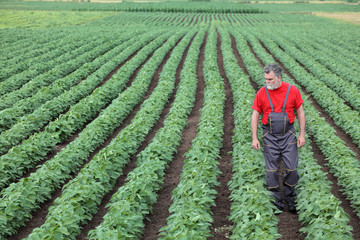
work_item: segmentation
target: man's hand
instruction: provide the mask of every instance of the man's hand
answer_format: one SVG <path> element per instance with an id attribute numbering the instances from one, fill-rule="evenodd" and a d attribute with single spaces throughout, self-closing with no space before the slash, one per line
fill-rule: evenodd
<path id="1" fill-rule="evenodd" d="M 299 126 L 300 130 L 299 135 L 297 142 L 298 147 L 300 148 L 304 146 L 305 144 L 305 115 L 304 110 L 302 106 L 300 106 L 297 110 L 297 114 L 299 122 Z"/>
<path id="2" fill-rule="evenodd" d="M 260 149 L 260 143 L 258 139 L 254 139 L 252 142 L 252 147 L 255 149 Z"/>
<path id="3" fill-rule="evenodd" d="M 258 124 L 260 113 L 258 111 L 254 110 L 253 111 L 251 121 L 252 140 L 252 147 L 255 149 L 260 149 L 260 143 L 257 137 L 257 132 Z"/>
<path id="4" fill-rule="evenodd" d="M 297 144 L 299 148 L 303 147 L 305 144 L 305 137 L 303 136 L 299 136 L 298 141 L 297 139 Z"/>

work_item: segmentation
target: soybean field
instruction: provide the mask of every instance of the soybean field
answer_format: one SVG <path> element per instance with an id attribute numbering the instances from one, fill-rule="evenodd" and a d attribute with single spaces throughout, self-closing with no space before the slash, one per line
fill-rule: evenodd
<path id="1" fill-rule="evenodd" d="M 308 11 L 309 4 L 257 4 L 228 2 L 100 3 L 85 3 L 0 1 L 0 239 L 183 239 L 360 239 L 360 25 L 318 16 Z M 277 62 L 283 69 L 282 80 L 297 86 L 301 93 L 306 117 L 306 145 L 299 150 L 299 168 L 300 180 L 297 186 L 297 213 L 279 212 L 272 203 L 272 197 L 266 186 L 263 150 L 252 150 L 250 121 L 255 94 L 265 84 L 263 66 Z M 342 12 L 359 12 L 359 5 L 323 4 L 330 13 L 335 6 Z"/>

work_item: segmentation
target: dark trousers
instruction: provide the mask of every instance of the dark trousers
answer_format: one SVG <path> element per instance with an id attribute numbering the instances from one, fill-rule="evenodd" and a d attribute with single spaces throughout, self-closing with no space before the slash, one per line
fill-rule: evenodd
<path id="1" fill-rule="evenodd" d="M 265 160 L 267 185 L 269 190 L 272 191 L 275 198 L 275 204 L 282 207 L 284 206 L 280 190 L 280 183 L 279 179 L 280 163 L 281 159 L 283 160 L 285 169 L 285 175 L 283 176 L 284 196 L 286 202 L 294 201 L 296 196 L 295 187 L 299 179 L 298 173 L 296 169 L 298 165 L 298 153 L 297 140 L 294 127 L 291 125 L 284 134 L 271 134 L 267 126 L 263 127 L 264 156 Z"/>

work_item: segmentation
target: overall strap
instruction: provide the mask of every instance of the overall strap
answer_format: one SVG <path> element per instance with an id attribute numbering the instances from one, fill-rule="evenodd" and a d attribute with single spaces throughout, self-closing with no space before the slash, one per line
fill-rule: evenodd
<path id="1" fill-rule="evenodd" d="M 286 95 L 283 106 L 282 111 L 283 112 L 285 112 L 285 109 L 289 93 L 291 85 L 292 84 L 289 84 Z M 264 87 L 269 101 L 271 107 L 271 111 L 274 112 L 274 106 L 272 102 L 267 88 L 265 87 L 267 86 Z"/>
<path id="2" fill-rule="evenodd" d="M 271 108 L 271 112 L 274 112 L 274 106 L 271 100 L 267 87 L 266 86 L 264 87 L 269 101 Z"/>
<path id="3" fill-rule="evenodd" d="M 291 85 L 292 84 L 289 84 L 286 95 L 283 106 L 282 111 L 283 112 L 285 112 L 285 109 L 288 97 Z"/>

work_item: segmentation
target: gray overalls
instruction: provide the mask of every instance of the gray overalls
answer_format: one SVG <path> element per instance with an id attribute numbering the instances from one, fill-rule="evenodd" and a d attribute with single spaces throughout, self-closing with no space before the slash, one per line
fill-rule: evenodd
<path id="1" fill-rule="evenodd" d="M 291 85 L 289 85 L 281 113 L 274 112 L 274 106 L 271 101 L 269 93 L 266 87 L 265 88 L 271 108 L 271 112 L 268 118 L 267 124 L 263 126 L 264 157 L 265 158 L 266 174 L 267 185 L 269 190 L 272 191 L 276 200 L 275 204 L 281 207 L 284 207 L 280 191 L 279 178 L 280 160 L 283 159 L 285 168 L 286 170 L 283 178 L 284 186 L 284 195 L 286 201 L 294 201 L 296 196 L 294 189 L 299 179 L 298 173 L 296 169 L 298 165 L 298 153 L 297 140 L 293 124 L 290 124 L 288 116 L 285 110 L 287 100 Z"/>

